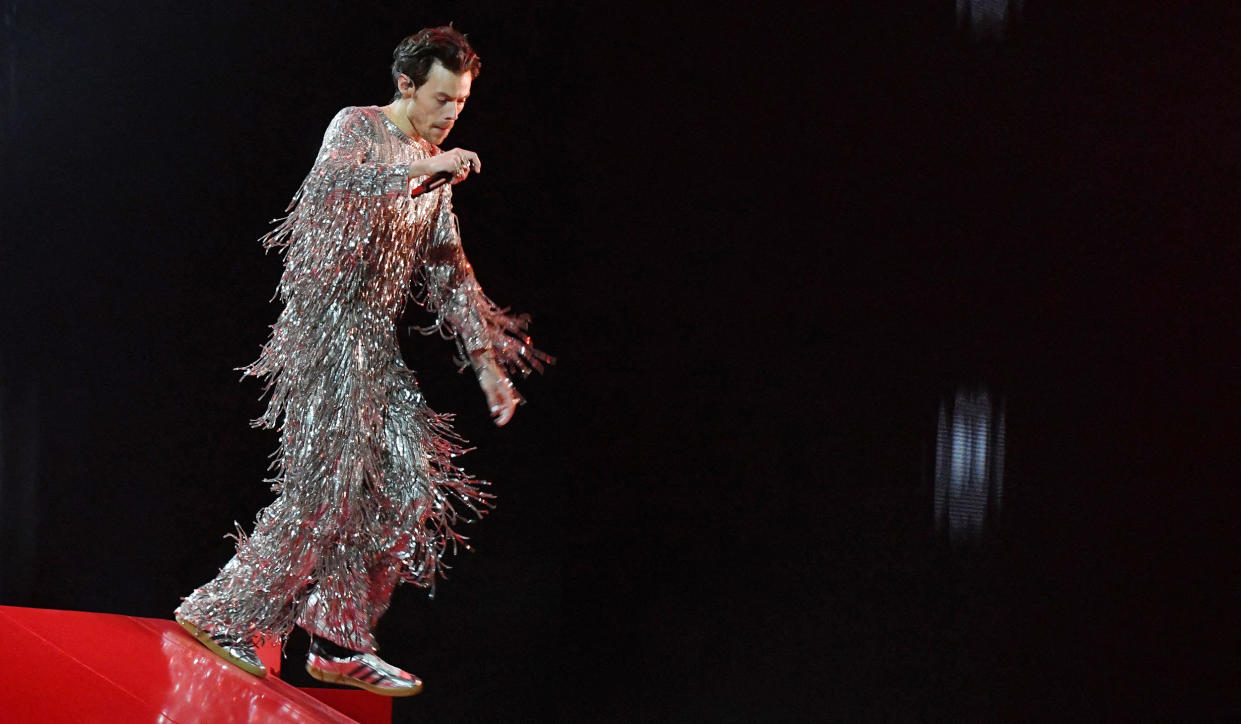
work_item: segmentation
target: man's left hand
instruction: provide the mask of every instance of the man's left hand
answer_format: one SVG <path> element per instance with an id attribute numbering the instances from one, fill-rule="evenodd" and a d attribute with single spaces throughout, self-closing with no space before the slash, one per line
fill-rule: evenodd
<path id="1" fill-rule="evenodd" d="M 498 426 L 502 426 L 508 423 L 512 418 L 518 404 L 523 400 L 512 383 L 495 362 L 489 361 L 477 370 L 480 386 L 485 393 L 493 421 Z"/>

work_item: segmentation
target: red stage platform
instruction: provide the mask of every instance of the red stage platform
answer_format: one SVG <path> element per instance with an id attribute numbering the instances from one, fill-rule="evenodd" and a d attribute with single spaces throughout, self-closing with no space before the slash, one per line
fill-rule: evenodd
<path id="1" fill-rule="evenodd" d="M 283 722 L 391 724 L 391 700 L 365 692 L 340 689 L 298 689 L 272 675 L 257 679 L 215 656 L 171 620 L 0 606 L 0 651 L 2 655 L 3 685 L 0 689 L 0 721 L 52 723 L 179 723 Z M 269 666 L 279 654 L 273 650 L 261 652 Z"/>

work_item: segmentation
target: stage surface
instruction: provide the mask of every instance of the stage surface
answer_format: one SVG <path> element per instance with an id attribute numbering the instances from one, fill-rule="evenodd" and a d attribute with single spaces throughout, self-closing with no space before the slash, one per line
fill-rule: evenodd
<path id="1" fill-rule="evenodd" d="M 391 700 L 364 692 L 342 689 L 299 689 L 270 674 L 265 678 L 254 677 L 216 657 L 172 621 L 128 616 L 0 606 L 0 648 L 4 653 L 4 685 L 0 692 L 0 719 L 6 722 L 75 723 L 190 723 L 277 722 L 388 724 L 391 720 Z M 260 652 L 270 668 L 279 661 L 277 649 Z"/>

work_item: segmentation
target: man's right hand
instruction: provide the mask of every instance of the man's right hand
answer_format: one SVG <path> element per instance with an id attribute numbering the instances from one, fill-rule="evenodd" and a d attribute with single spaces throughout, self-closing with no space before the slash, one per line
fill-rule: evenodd
<path id="1" fill-rule="evenodd" d="M 452 183 L 458 183 L 462 181 L 472 172 L 481 172 L 481 162 L 478 155 L 471 151 L 459 148 L 450 150 L 412 164 L 410 168 L 411 176 L 428 176 L 443 172 L 453 173 Z"/>

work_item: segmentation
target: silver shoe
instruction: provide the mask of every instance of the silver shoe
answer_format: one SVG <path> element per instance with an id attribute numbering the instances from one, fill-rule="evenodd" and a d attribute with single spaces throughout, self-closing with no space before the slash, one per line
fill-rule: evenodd
<path id="1" fill-rule="evenodd" d="M 345 657 L 337 657 L 311 650 L 307 660 L 306 670 L 314 678 L 321 681 L 352 686 L 385 696 L 409 696 L 417 694 L 422 690 L 422 681 L 415 676 L 387 663 L 372 653 L 360 653 Z"/>
<path id="2" fill-rule="evenodd" d="M 259 658 L 253 645 L 250 641 L 237 640 L 230 636 L 218 635 L 213 636 L 189 621 L 178 615 L 174 618 L 182 627 L 214 653 L 230 663 L 253 675 L 260 677 L 266 676 L 267 670 L 265 666 Z"/>

